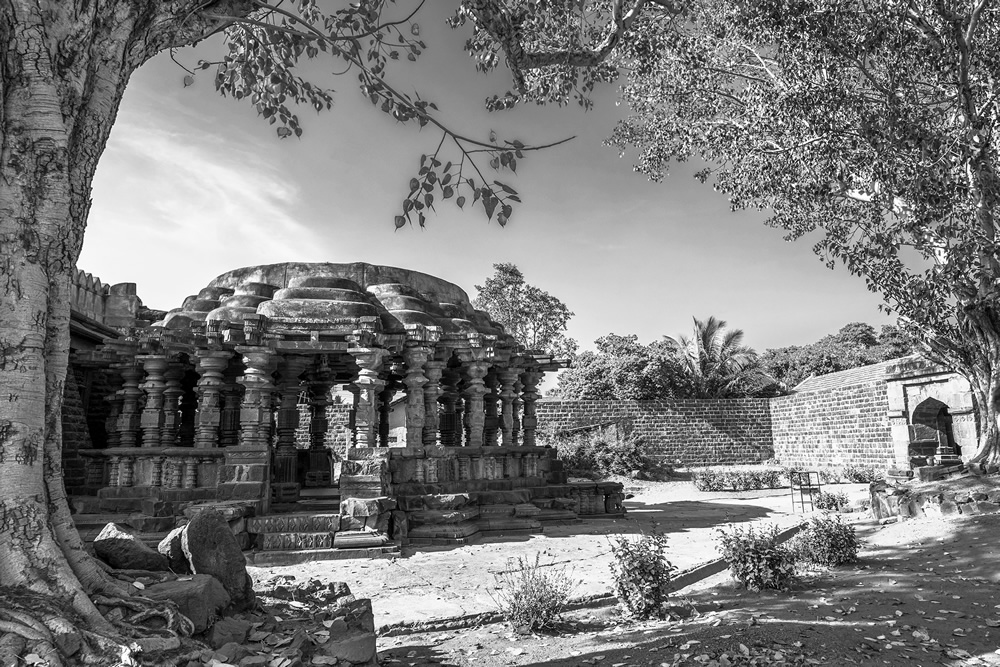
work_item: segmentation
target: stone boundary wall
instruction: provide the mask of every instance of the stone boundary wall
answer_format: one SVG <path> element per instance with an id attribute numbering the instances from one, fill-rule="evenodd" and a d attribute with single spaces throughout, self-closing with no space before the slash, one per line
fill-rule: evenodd
<path id="1" fill-rule="evenodd" d="M 773 457 L 770 410 L 767 399 L 640 401 L 568 401 L 544 399 L 537 402 L 537 414 L 540 433 L 550 431 L 563 432 L 588 426 L 605 424 L 627 429 L 646 440 L 650 447 L 650 454 L 671 464 L 678 460 L 685 466 L 763 462 Z"/>
<path id="2" fill-rule="evenodd" d="M 719 465 L 761 462 L 775 457 L 783 464 L 817 468 L 851 465 L 886 467 L 894 465 L 894 449 L 889 425 L 886 381 L 878 381 L 768 399 L 643 401 L 570 401 L 543 399 L 536 404 L 540 435 L 552 431 L 560 433 L 600 425 L 627 429 L 649 442 L 651 455 L 671 464 L 679 459 L 684 466 Z"/>
<path id="3" fill-rule="evenodd" d="M 887 386 L 885 380 L 779 397 L 770 400 L 774 455 L 783 464 L 815 468 L 850 465 L 876 466 L 882 468 L 894 465 L 895 456 L 889 423 Z"/>

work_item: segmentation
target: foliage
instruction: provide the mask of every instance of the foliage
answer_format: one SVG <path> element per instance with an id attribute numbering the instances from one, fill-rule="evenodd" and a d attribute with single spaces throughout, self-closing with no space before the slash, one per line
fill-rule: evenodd
<path id="1" fill-rule="evenodd" d="M 705 468 L 692 471 L 692 482 L 699 491 L 743 491 L 787 487 L 787 472 L 782 468 L 764 466 L 760 467 L 751 466 L 739 467 L 735 466 L 723 468 Z"/>
<path id="2" fill-rule="evenodd" d="M 777 525 L 771 524 L 767 528 L 742 527 L 732 524 L 728 530 L 723 528 L 717 529 L 720 552 L 728 564 L 733 577 L 746 588 L 752 590 L 774 589 L 783 590 L 787 589 L 794 574 L 794 558 L 787 548 L 777 542 L 778 530 Z"/>
<path id="3" fill-rule="evenodd" d="M 684 397 L 690 394 L 690 383 L 672 349 L 659 340 L 647 345 L 640 344 L 636 335 L 618 335 L 612 333 L 595 340 L 596 351 L 584 351 L 574 359 L 573 366 L 559 375 L 557 388 L 550 395 L 569 400 L 653 400 Z"/>
<path id="4" fill-rule="evenodd" d="M 883 325 L 880 333 L 876 335 L 874 328 L 867 324 L 855 322 L 844 326 L 835 334 L 831 334 L 812 344 L 765 350 L 760 360 L 767 373 L 788 388 L 793 388 L 807 378 L 876 363 L 905 356 L 916 351 L 916 342 L 901 329 L 890 325 Z"/>
<path id="5" fill-rule="evenodd" d="M 742 344 L 744 333 L 741 329 L 726 330 L 727 323 L 712 316 L 703 321 L 694 318 L 693 337 L 665 338 L 674 347 L 691 385 L 690 398 L 728 398 L 773 395 L 775 382 L 763 372 L 758 355 L 754 350 Z"/>
<path id="6" fill-rule="evenodd" d="M 798 560 L 820 565 L 833 566 L 857 562 L 860 545 L 853 526 L 844 523 L 838 515 L 823 514 L 822 516 L 814 517 L 803 525 L 799 533 L 791 540 L 789 548 Z"/>
<path id="7" fill-rule="evenodd" d="M 576 341 L 565 335 L 569 319 L 574 315 L 562 301 L 537 287 L 527 283 L 522 273 L 513 263 L 498 263 L 493 265 L 494 275 L 489 277 L 483 285 L 475 285 L 478 295 L 474 302 L 475 307 L 484 310 L 522 345 L 531 350 L 544 350 L 558 356 L 573 356 L 577 347 Z"/>
<path id="8" fill-rule="evenodd" d="M 853 483 L 870 483 L 884 478 L 885 474 L 884 470 L 872 466 L 852 465 L 844 466 L 843 475 L 846 480 Z"/>
<path id="9" fill-rule="evenodd" d="M 900 313 L 902 323 L 928 346 L 932 355 L 969 378 L 981 406 L 981 449 L 976 458 L 997 457 L 998 431 L 995 416 L 1000 404 L 996 358 L 1000 343 L 1000 241 L 1000 171 L 996 166 L 1000 138 L 994 81 L 1000 52 L 1000 15 L 980 2 L 784 0 L 693 0 L 635 18 L 614 59 L 623 74 L 622 99 L 632 112 L 615 130 L 609 142 L 623 152 L 638 150 L 636 170 L 660 181 L 674 162 L 697 161 L 705 166 L 696 176 L 728 196 L 733 210 L 769 210 L 769 225 L 786 230 L 788 240 L 813 235 L 815 251 L 830 268 L 841 262 L 883 297 L 885 310 Z"/>
<path id="10" fill-rule="evenodd" d="M 646 345 L 640 344 L 636 335 L 609 334 L 596 340 L 596 352 L 582 352 L 574 361 L 574 367 L 563 372 L 559 377 L 558 385 L 551 395 L 570 400 L 659 400 L 673 398 L 731 398 L 775 395 L 777 384 L 762 372 L 756 352 L 740 344 L 744 333 L 740 330 L 725 331 L 726 322 L 710 317 L 705 322 L 695 319 L 695 338 L 665 338 Z"/>
<path id="11" fill-rule="evenodd" d="M 849 499 L 843 491 L 834 493 L 824 491 L 820 491 L 814 496 L 813 501 L 816 508 L 822 510 L 826 510 L 838 512 L 846 509 L 849 504 Z"/>
<path id="12" fill-rule="evenodd" d="M 536 552 L 534 562 L 523 556 L 508 559 L 506 568 L 503 572 L 495 574 L 495 592 L 490 593 L 502 616 L 516 630 L 523 633 L 554 628 L 565 610 L 572 594 L 578 584 L 570 578 L 564 567 L 544 566 L 540 561 L 540 554 Z"/>
<path id="13" fill-rule="evenodd" d="M 647 446 L 645 441 L 629 432 L 619 433 L 617 429 L 599 429 L 586 432 L 579 432 L 565 435 L 547 434 L 541 437 L 541 441 L 556 448 L 566 471 L 569 475 L 596 479 L 613 475 L 632 476 L 651 467 L 646 454 Z"/>
<path id="14" fill-rule="evenodd" d="M 644 619 L 662 617 L 671 589 L 671 578 L 675 568 L 666 558 L 666 535 L 655 531 L 632 539 L 624 535 L 619 535 L 611 539 L 612 559 L 611 568 L 616 596 L 630 615 L 635 618 Z"/>

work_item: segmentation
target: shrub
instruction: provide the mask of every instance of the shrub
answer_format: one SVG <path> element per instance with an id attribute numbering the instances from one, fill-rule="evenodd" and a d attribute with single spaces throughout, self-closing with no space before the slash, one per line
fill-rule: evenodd
<path id="1" fill-rule="evenodd" d="M 570 579 L 564 568 L 544 570 L 540 560 L 540 554 L 536 554 L 533 563 L 526 557 L 508 559 L 506 571 L 494 575 L 496 592 L 489 592 L 504 619 L 517 631 L 523 633 L 554 628 L 566 607 L 577 582 Z"/>
<path id="2" fill-rule="evenodd" d="M 662 617 L 671 588 L 671 580 L 674 567 L 666 558 L 666 535 L 653 531 L 634 540 L 622 535 L 611 540 L 612 558 L 611 569 L 614 581 L 615 594 L 631 616 L 642 619 Z"/>
<path id="3" fill-rule="evenodd" d="M 870 483 L 884 478 L 884 471 L 880 469 L 870 466 L 852 465 L 844 466 L 843 473 L 844 478 L 853 483 Z"/>
<path id="4" fill-rule="evenodd" d="M 791 542 L 791 549 L 797 559 L 820 565 L 833 566 L 857 562 L 859 543 L 853 527 L 842 522 L 840 516 L 825 514 L 820 517 L 815 517 L 803 525 L 802 529 Z"/>
<path id="5" fill-rule="evenodd" d="M 849 500 L 845 492 L 841 492 L 833 493 L 821 491 L 813 497 L 815 507 L 820 510 L 835 511 L 839 512 L 846 508 L 849 504 Z"/>
<path id="6" fill-rule="evenodd" d="M 786 485 L 782 469 L 771 467 L 735 467 L 731 468 L 706 468 L 692 472 L 692 480 L 696 488 L 701 491 L 743 491 L 763 489 L 778 488 Z"/>
<path id="7" fill-rule="evenodd" d="M 630 476 L 649 467 L 646 455 L 646 445 L 643 440 L 630 434 L 620 435 L 616 433 L 592 432 L 563 436 L 555 436 L 549 440 L 559 452 L 559 457 L 563 462 L 564 468 L 569 475 L 593 478 L 614 475 Z"/>
<path id="8" fill-rule="evenodd" d="M 748 589 L 756 591 L 764 589 L 787 589 L 794 574 L 794 557 L 785 547 L 777 543 L 778 530 L 775 524 L 768 527 L 755 530 L 753 526 L 746 527 L 732 526 L 728 529 L 718 529 L 720 551 L 735 579 Z"/>

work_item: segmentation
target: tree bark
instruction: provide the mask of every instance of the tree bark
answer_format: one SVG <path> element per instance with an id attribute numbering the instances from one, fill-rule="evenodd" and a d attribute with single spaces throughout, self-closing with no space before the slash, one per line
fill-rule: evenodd
<path id="1" fill-rule="evenodd" d="M 200 17 L 203 10 L 246 14 L 252 6 L 244 0 L 201 1 L 121 0 L 117 2 L 54 0 L 0 0 L 0 271 L 0 465 L 0 587 L 20 587 L 55 599 L 72 608 L 97 632 L 114 636 L 115 630 L 88 597 L 92 595 L 128 596 L 130 588 L 107 575 L 86 552 L 72 521 L 63 484 L 61 414 L 69 351 L 70 277 L 81 248 L 90 202 L 91 184 L 130 75 L 145 60 L 166 47 L 192 43 L 216 30 L 219 22 Z"/>

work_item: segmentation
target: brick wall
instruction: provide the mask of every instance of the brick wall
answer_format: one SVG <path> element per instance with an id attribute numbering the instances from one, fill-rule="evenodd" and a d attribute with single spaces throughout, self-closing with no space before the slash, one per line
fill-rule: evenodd
<path id="1" fill-rule="evenodd" d="M 818 391 L 770 399 L 645 401 L 573 401 L 541 400 L 537 405 L 540 432 L 551 430 L 559 432 L 600 424 L 621 425 L 648 441 L 652 455 L 671 462 L 680 459 L 684 465 L 712 465 L 760 462 L 774 457 L 784 464 L 812 467 L 842 466 L 850 464 L 883 467 L 893 465 L 894 455 L 888 420 L 886 382 L 877 381 L 845 387 L 835 387 Z"/>
<path id="2" fill-rule="evenodd" d="M 614 401 L 571 401 L 541 400 L 536 404 L 540 430 L 566 431 L 584 426 L 611 423 L 619 424 L 645 439 L 649 445 L 651 455 L 672 462 L 679 459 L 684 465 L 706 465 L 722 463 L 746 463 L 763 461 L 773 457 L 770 414 L 767 399 L 740 399 L 734 400 Z"/>
<path id="3" fill-rule="evenodd" d="M 862 384 L 793 395 L 771 399 L 771 420 L 775 458 L 785 464 L 813 467 L 840 466 L 851 464 L 884 467 L 893 465 L 894 453 L 888 418 L 888 400 L 885 381 Z"/>

